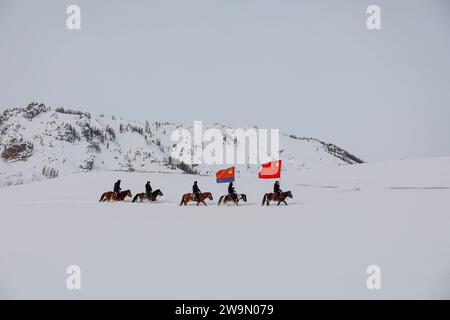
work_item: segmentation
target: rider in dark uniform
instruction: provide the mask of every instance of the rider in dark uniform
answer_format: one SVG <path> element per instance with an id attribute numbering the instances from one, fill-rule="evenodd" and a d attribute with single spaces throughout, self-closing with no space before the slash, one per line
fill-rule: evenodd
<path id="1" fill-rule="evenodd" d="M 117 196 L 118 194 L 121 190 L 120 183 L 121 185 L 121 180 L 118 180 L 114 185 L 113 192 L 116 193 Z"/>
<path id="2" fill-rule="evenodd" d="M 282 191 L 280 188 L 280 186 L 279 181 L 276 181 L 274 185 L 274 192 L 276 195 L 278 199 Z"/>
<path id="3" fill-rule="evenodd" d="M 197 181 L 194 181 L 194 183 L 193 187 L 192 187 L 195 200 L 198 199 L 201 192 L 201 191 L 198 186 L 197 183 Z"/>
<path id="4" fill-rule="evenodd" d="M 232 200 L 235 201 L 236 201 L 237 197 L 237 195 L 235 191 L 235 189 L 233 185 L 233 182 L 230 182 L 228 188 L 228 193 Z"/>
<path id="5" fill-rule="evenodd" d="M 145 189 L 146 195 L 149 201 L 150 199 L 151 201 L 152 192 L 152 188 L 150 184 L 150 180 L 149 182 L 148 180 L 145 186 Z"/>

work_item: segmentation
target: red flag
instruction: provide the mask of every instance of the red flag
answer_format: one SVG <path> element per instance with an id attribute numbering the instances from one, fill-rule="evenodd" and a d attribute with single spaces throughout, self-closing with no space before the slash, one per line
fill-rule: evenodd
<path id="1" fill-rule="evenodd" d="M 259 173 L 259 178 L 262 179 L 271 179 L 280 178 L 281 172 L 281 167 L 282 161 L 280 160 L 276 160 L 278 161 L 274 161 L 262 164 L 262 169 Z"/>
<path id="2" fill-rule="evenodd" d="M 231 168 L 223 169 L 221 170 L 216 173 L 216 182 L 218 183 L 222 183 L 231 182 L 235 180 L 235 167 L 229 167 Z"/>

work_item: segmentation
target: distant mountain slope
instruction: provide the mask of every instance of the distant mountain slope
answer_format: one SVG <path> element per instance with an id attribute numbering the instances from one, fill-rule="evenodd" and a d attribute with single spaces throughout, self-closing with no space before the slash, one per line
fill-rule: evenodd
<path id="1" fill-rule="evenodd" d="M 15 185 L 78 172 L 94 170 L 98 171 L 107 170 L 175 172 L 184 172 L 211 175 L 222 165 L 203 165 L 191 166 L 177 162 L 171 156 L 175 150 L 182 158 L 186 149 L 170 140 L 171 134 L 177 127 L 192 130 L 192 126 L 167 122 L 132 121 L 103 116 L 93 117 L 89 113 L 60 108 L 52 109 L 42 104 L 32 103 L 24 108 L 7 109 L 0 116 L 0 186 Z M 320 166 L 353 164 L 363 162 L 348 152 L 332 144 L 326 143 L 314 138 L 297 137 L 293 135 L 281 134 L 280 139 L 281 157 L 284 161 L 284 170 L 297 170 L 308 169 Z M 258 166 L 252 165 L 244 166 L 240 165 L 237 173 L 255 174 L 259 170 Z M 214 127 L 205 125 L 204 129 L 212 127 L 225 131 L 226 126 L 215 123 Z M 231 138 L 223 143 L 236 144 Z"/>

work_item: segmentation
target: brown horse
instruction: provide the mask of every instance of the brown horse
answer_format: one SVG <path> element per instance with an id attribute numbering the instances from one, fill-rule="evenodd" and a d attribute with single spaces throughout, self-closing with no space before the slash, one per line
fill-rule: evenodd
<path id="1" fill-rule="evenodd" d="M 203 192 L 205 193 L 200 193 L 198 198 L 194 199 L 194 195 L 192 193 L 188 193 L 183 195 L 180 204 L 180 206 L 184 204 L 186 206 L 188 202 L 192 201 L 194 202 L 196 201 L 197 202 L 197 206 L 201 203 L 205 204 L 205 206 L 207 205 L 205 201 L 206 199 L 213 200 L 212 194 L 209 192 Z"/>
<path id="2" fill-rule="evenodd" d="M 126 190 L 124 191 L 120 191 L 117 196 L 116 193 L 111 191 L 103 193 L 99 201 L 99 202 L 112 201 L 123 201 L 128 195 L 128 197 L 132 197 L 131 191 L 130 190 Z"/>
<path id="3" fill-rule="evenodd" d="M 151 202 L 155 202 L 156 201 L 158 196 L 163 196 L 163 194 L 160 189 L 158 189 L 152 192 L 150 200 Z M 139 197 L 140 202 L 142 202 L 145 200 L 143 199 L 148 199 L 146 193 L 139 193 L 137 194 L 136 194 L 132 201 L 133 203 L 137 201 Z"/>
<path id="4" fill-rule="evenodd" d="M 278 201 L 278 204 L 279 206 L 282 201 L 286 206 L 287 204 L 288 203 L 284 200 L 288 197 L 291 198 L 293 198 L 291 191 L 286 191 L 288 192 L 282 192 L 279 197 L 274 193 L 266 193 L 263 198 L 262 203 L 262 205 L 267 204 L 265 205 L 269 206 L 270 201 Z"/>

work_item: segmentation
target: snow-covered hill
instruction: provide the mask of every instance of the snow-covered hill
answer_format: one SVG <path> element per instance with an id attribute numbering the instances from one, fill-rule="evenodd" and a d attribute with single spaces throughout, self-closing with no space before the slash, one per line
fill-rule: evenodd
<path id="1" fill-rule="evenodd" d="M 95 117 L 85 112 L 48 107 L 43 104 L 32 103 L 26 107 L 5 110 L 0 116 L 0 187 L 25 183 L 85 171 L 113 171 L 166 172 L 184 172 L 211 175 L 221 166 L 215 165 L 207 165 L 189 166 L 176 161 L 172 156 L 174 149 L 183 158 L 184 147 L 171 141 L 171 133 L 178 128 L 185 128 L 192 131 L 193 125 L 179 124 L 164 122 L 134 121 L 118 119 L 113 116 L 107 117 L 102 115 Z M 283 133 L 280 137 L 281 158 L 284 162 L 283 170 L 304 170 L 312 168 L 360 163 L 361 160 L 337 146 L 312 138 L 299 137 Z M 237 166 L 238 174 L 254 174 L 260 169 L 255 164 L 246 166 Z M 207 129 L 213 127 L 225 132 L 226 126 L 218 124 L 203 127 Z M 222 142 L 230 144 L 236 143 L 232 138 Z"/>

